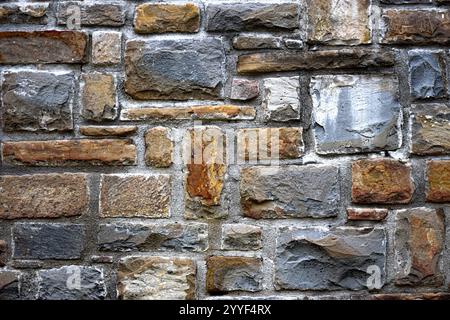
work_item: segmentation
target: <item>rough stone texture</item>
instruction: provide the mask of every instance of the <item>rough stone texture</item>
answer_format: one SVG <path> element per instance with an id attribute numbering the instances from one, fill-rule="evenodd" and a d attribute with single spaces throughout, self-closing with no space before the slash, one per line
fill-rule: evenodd
<path id="1" fill-rule="evenodd" d="M 442 210 L 438 210 L 425 208 L 414 208 L 396 211 L 396 225 L 394 242 L 396 257 L 396 279 L 395 284 L 403 286 L 415 286 L 419 285 L 436 286 L 441 286 L 444 279 L 440 258 L 444 247 L 445 233 L 445 225 L 444 214 Z"/>
<path id="2" fill-rule="evenodd" d="M 427 201 L 441 203 L 450 202 L 450 160 L 444 161 L 439 161 L 428 161 L 427 166 L 427 182 L 428 180 L 427 189 Z"/>
<path id="3" fill-rule="evenodd" d="M 249 251 L 258 250 L 262 248 L 262 229 L 261 227 L 245 224 L 227 224 L 222 226 L 222 243 L 221 248 L 224 250 L 240 250 Z"/>
<path id="4" fill-rule="evenodd" d="M 103 300 L 106 296 L 106 286 L 104 280 L 103 270 L 93 267 L 77 266 L 73 265 L 54 269 L 42 270 L 38 272 L 38 289 L 37 298 L 41 300 Z"/>
<path id="5" fill-rule="evenodd" d="M 236 3 L 227 4 L 211 4 L 206 7 L 206 30 L 211 32 L 226 31 L 261 30 L 288 30 L 297 28 L 299 26 L 298 5 L 294 3 L 265 4 L 261 3 Z"/>
<path id="6" fill-rule="evenodd" d="M 255 292 L 261 290 L 262 274 L 262 262 L 259 258 L 212 256 L 207 259 L 206 290 L 212 294 L 220 294 L 228 292 L 240 291 Z"/>
<path id="7" fill-rule="evenodd" d="M 196 298 L 196 286 L 195 282 L 196 272 L 196 266 L 193 260 L 185 258 L 172 258 L 162 257 L 132 256 L 121 259 L 119 264 L 117 289 L 119 298 L 125 300 L 191 300 Z"/>
<path id="8" fill-rule="evenodd" d="M 355 221 L 383 221 L 388 215 L 388 210 L 386 209 L 364 208 L 348 208 L 347 211 L 348 220 Z"/>
<path id="9" fill-rule="evenodd" d="M 83 83 L 82 90 L 82 103 L 83 107 L 82 114 L 85 119 L 100 122 L 104 120 L 114 120 L 117 116 L 117 107 L 116 88 L 114 76 L 112 74 L 98 73 L 92 73 L 88 74 L 83 74 L 82 79 Z"/>
<path id="10" fill-rule="evenodd" d="M 170 175 L 159 174 L 157 175 L 145 175 L 138 174 L 134 175 L 102 175 L 101 183 L 100 204 L 100 217 L 134 217 L 157 218 L 166 218 L 170 217 L 171 181 Z"/>
<path id="11" fill-rule="evenodd" d="M 79 259 L 85 246 L 85 229 L 84 225 L 78 224 L 66 224 L 60 223 L 56 224 L 44 223 L 15 223 L 13 229 L 13 259 L 19 259 L 62 260 Z"/>
<path id="12" fill-rule="evenodd" d="M 410 52 L 409 53 L 409 72 L 410 76 L 409 79 L 411 90 L 411 95 L 417 99 L 442 98 L 447 96 L 447 83 L 445 69 L 446 71 L 445 56 L 440 52 L 435 52 L 419 50 L 415 50 Z"/>
<path id="13" fill-rule="evenodd" d="M 339 179 L 339 171 L 337 167 L 325 165 L 310 165 L 308 166 L 258 167 L 246 168 L 241 170 L 241 180 L 240 185 L 241 203 L 244 216 L 256 219 L 299 218 L 309 217 L 316 218 L 336 217 L 340 201 Z"/>
<path id="14" fill-rule="evenodd" d="M 233 48 L 237 50 L 241 50 L 264 49 L 279 49 L 282 47 L 282 43 L 281 38 L 277 37 L 267 36 L 247 36 L 241 35 L 233 38 Z"/>
<path id="15" fill-rule="evenodd" d="M 300 119 L 300 109 L 299 90 L 300 88 L 299 77 L 281 77 L 279 78 L 268 78 L 263 81 L 263 98 L 262 107 L 264 111 L 264 116 L 267 121 L 286 121 Z"/>
<path id="16" fill-rule="evenodd" d="M 450 41 L 450 23 L 448 23 L 450 18 L 448 10 L 411 10 L 403 9 L 399 10 L 393 9 L 389 9 L 382 12 L 382 19 L 384 23 L 384 32 L 382 42 L 389 44 L 413 44 L 417 45 L 426 44 L 448 44 Z"/>
<path id="17" fill-rule="evenodd" d="M 2 152 L 4 164 L 15 165 L 44 166 L 75 166 L 84 164 L 93 165 L 134 165 L 136 161 L 136 148 L 132 141 L 115 139 L 106 139 L 100 140 L 85 139 L 81 140 L 28 141 L 8 142 L 2 143 Z"/>
<path id="18" fill-rule="evenodd" d="M 118 137 L 126 136 L 134 134 L 137 130 L 137 126 L 81 126 L 80 128 L 80 132 L 82 135 L 89 136 L 120 136 Z"/>
<path id="19" fill-rule="evenodd" d="M 125 55 L 125 67 L 126 71 L 125 90 L 131 97 L 141 100 L 152 100 L 156 99 L 169 100 L 210 99 L 215 99 L 220 96 L 223 82 L 222 67 L 224 56 L 222 42 L 215 38 L 207 38 L 200 41 L 196 40 L 170 40 L 150 41 L 128 40 Z"/>
<path id="20" fill-rule="evenodd" d="M 367 280 L 370 275 L 368 268 L 375 265 L 380 272 L 380 284 L 383 285 L 385 280 L 386 248 L 386 235 L 384 229 L 358 228 L 342 227 L 330 230 L 325 228 L 315 229 L 302 229 L 290 227 L 280 228 L 277 244 L 277 255 L 275 263 L 275 282 L 277 290 L 337 290 L 341 289 L 354 290 L 360 290 L 367 289 Z"/>
<path id="21" fill-rule="evenodd" d="M 0 24 L 40 24 L 45 25 L 48 21 L 48 11 L 49 7 L 48 3 L 40 4 L 13 3 L 11 4 L 0 4 Z"/>
<path id="22" fill-rule="evenodd" d="M 82 26 L 102 26 L 119 27 L 125 24 L 126 14 L 127 11 L 125 6 L 117 3 L 85 3 L 77 1 L 79 2 L 63 2 L 58 4 L 57 16 L 58 24 L 65 25 L 70 23 L 75 24 L 72 17 L 77 11 L 72 10 L 74 7 L 79 9 L 80 14 L 80 21 Z"/>
<path id="23" fill-rule="evenodd" d="M 399 102 L 397 77 L 391 76 L 374 76 L 339 75 L 335 76 L 316 76 L 311 79 L 311 95 L 313 100 L 314 116 L 314 127 L 316 142 L 316 151 L 320 154 L 344 154 L 398 149 L 401 145 L 401 132 L 402 108 Z"/>
<path id="24" fill-rule="evenodd" d="M 0 267 L 6 266 L 4 265 L 6 264 L 8 257 L 7 259 L 7 254 L 8 246 L 5 240 L 0 240 Z"/>
<path id="25" fill-rule="evenodd" d="M 26 71 L 20 71 L 18 72 L 8 72 L 3 74 L 4 80 L 2 86 L 2 103 L 4 127 L 4 131 L 67 131 L 73 129 L 72 105 L 74 86 L 74 73 L 58 73 Z"/>
<path id="26" fill-rule="evenodd" d="M 309 30 L 308 41 L 314 43 L 323 43 L 333 45 L 352 45 L 367 44 L 371 42 L 370 16 L 370 0 L 307 0 Z"/>
<path id="27" fill-rule="evenodd" d="M 376 159 L 372 160 L 359 160 L 352 163 L 352 200 L 354 203 L 371 204 L 405 204 L 411 201 L 415 189 L 411 175 L 411 168 L 408 164 L 404 164 L 398 161 L 389 159 Z"/>
<path id="28" fill-rule="evenodd" d="M 200 25 L 200 10 L 198 6 L 192 3 L 180 4 L 158 4 L 147 3 L 137 6 L 134 21 L 134 30 L 138 33 L 159 33 L 174 32 L 193 33 L 198 32 Z"/>
<path id="29" fill-rule="evenodd" d="M 146 147 L 145 160 L 147 165 L 152 166 L 159 168 L 163 168 L 170 167 L 173 161 L 173 153 L 174 145 L 173 141 L 170 136 L 171 134 L 169 129 L 164 127 L 155 127 L 147 131 L 145 135 L 145 141 Z"/>
<path id="30" fill-rule="evenodd" d="M 259 96 L 259 81 L 255 80 L 237 79 L 233 79 L 232 84 L 231 90 L 231 94 L 230 98 L 233 100 L 239 100 L 244 101 L 253 99 Z"/>
<path id="31" fill-rule="evenodd" d="M 87 212 L 89 203 L 88 180 L 86 174 L 67 174 L 39 174 L 18 176 L 16 175 L 6 175 L 0 176 L 0 219 L 46 218 L 72 217 L 81 215 Z"/>
<path id="32" fill-rule="evenodd" d="M 411 129 L 412 133 L 411 142 L 411 153 L 419 155 L 443 155 L 450 154 L 450 105 L 444 104 L 429 104 L 425 105 L 413 105 L 411 112 Z"/>
<path id="33" fill-rule="evenodd" d="M 32 64 L 39 63 L 43 64 L 54 63 L 80 63 L 84 61 L 88 41 L 88 37 L 86 33 L 78 31 L 62 31 L 51 30 L 47 31 L 0 31 L 0 64 Z"/>
<path id="34" fill-rule="evenodd" d="M 0 270 L 0 300 L 14 300 L 19 299 L 20 295 L 20 278 L 21 276 L 19 272 L 7 270 Z"/>
<path id="35" fill-rule="evenodd" d="M 117 64 L 121 62 L 122 36 L 122 32 L 108 31 L 96 31 L 92 33 L 92 63 L 98 65 L 102 65 Z"/>
<path id="36" fill-rule="evenodd" d="M 203 252 L 207 250 L 208 246 L 208 225 L 203 223 L 167 223 L 162 225 L 146 223 L 116 223 L 112 224 L 100 224 L 97 239 L 99 250 L 104 251 L 115 251 L 119 252 L 134 251 L 166 251 L 189 252 Z"/>

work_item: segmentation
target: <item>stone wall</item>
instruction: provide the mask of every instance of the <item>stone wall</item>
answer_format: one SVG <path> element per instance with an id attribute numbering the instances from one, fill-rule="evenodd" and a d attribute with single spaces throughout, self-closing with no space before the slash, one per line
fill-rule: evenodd
<path id="1" fill-rule="evenodd" d="M 0 179 L 0 299 L 216 299 L 220 298 L 335 299 L 449 299 L 450 267 L 450 103 L 449 99 L 450 59 L 450 0 L 286 0 L 162 2 L 117 0 L 113 1 L 0 1 L 1 156 Z"/>

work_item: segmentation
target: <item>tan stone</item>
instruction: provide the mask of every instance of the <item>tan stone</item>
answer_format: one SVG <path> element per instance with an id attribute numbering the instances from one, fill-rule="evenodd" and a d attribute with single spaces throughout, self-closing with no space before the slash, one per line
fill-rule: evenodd
<path id="1" fill-rule="evenodd" d="M 427 201 L 441 203 L 446 202 L 450 202 L 450 159 L 445 161 L 429 161 L 427 164 L 427 178 L 428 182 L 427 195 Z"/>
<path id="2" fill-rule="evenodd" d="M 147 165 L 161 168 L 168 167 L 172 166 L 173 156 L 173 151 L 174 145 L 172 140 L 170 137 L 170 132 L 168 128 L 161 127 L 157 127 L 148 130 L 145 135 L 146 151 L 145 156 L 145 160 Z"/>
<path id="3" fill-rule="evenodd" d="M 107 31 L 96 31 L 92 33 L 92 63 L 97 65 L 110 64 L 117 64 L 121 62 L 121 48 L 122 34 L 121 32 Z"/>
<path id="4" fill-rule="evenodd" d="M 111 74 L 92 73 L 90 74 L 84 74 L 82 77 L 83 84 L 82 91 L 82 106 L 83 104 L 82 114 L 85 119 L 94 121 L 113 120 L 116 118 L 117 114 L 116 88 L 114 76 Z"/>
<path id="5" fill-rule="evenodd" d="M 81 126 L 80 128 L 80 132 L 82 135 L 89 136 L 127 136 L 136 133 L 137 129 L 137 126 Z"/>

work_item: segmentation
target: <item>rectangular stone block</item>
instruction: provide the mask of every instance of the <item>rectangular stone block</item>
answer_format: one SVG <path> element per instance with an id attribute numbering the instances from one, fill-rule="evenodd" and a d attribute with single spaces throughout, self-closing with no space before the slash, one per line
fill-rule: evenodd
<path id="1" fill-rule="evenodd" d="M 126 12 L 127 14 L 126 6 L 118 3 L 85 3 L 78 1 L 76 2 L 59 2 L 57 9 L 57 20 L 59 25 L 66 25 L 80 23 L 81 26 L 102 26 L 119 27 L 124 25 L 126 20 Z M 74 18 L 74 15 L 79 15 L 80 19 Z"/>
<path id="2" fill-rule="evenodd" d="M 258 250 L 262 248 L 262 227 L 245 224 L 226 224 L 222 226 L 222 241 L 221 248 L 224 250 L 251 251 Z"/>
<path id="3" fill-rule="evenodd" d="M 259 96 L 259 80 L 237 79 L 233 79 L 232 84 L 231 90 L 230 99 L 234 100 L 245 101 L 253 99 Z"/>
<path id="4" fill-rule="evenodd" d="M 432 160 L 427 162 L 427 191 L 426 198 L 427 196 L 427 201 L 441 203 L 450 202 L 450 160 Z"/>
<path id="5" fill-rule="evenodd" d="M 122 61 L 122 33 L 113 31 L 93 31 L 92 34 L 92 63 L 98 65 L 104 65 L 117 64 Z"/>
<path id="6" fill-rule="evenodd" d="M 39 24 L 44 25 L 48 23 L 48 14 L 49 4 L 47 3 L 40 4 L 24 3 L 13 3 L 9 4 L 0 4 L 0 24 Z"/>
<path id="7" fill-rule="evenodd" d="M 388 209 L 365 208 L 348 208 L 347 211 L 347 216 L 349 221 L 383 221 L 388 215 Z"/>
<path id="8" fill-rule="evenodd" d="M 262 105 L 265 120 L 270 121 L 278 121 L 283 122 L 293 120 L 298 120 L 300 117 L 300 99 L 299 95 L 300 87 L 300 82 L 299 77 L 279 77 L 277 78 L 267 78 L 263 80 L 263 98 Z"/>
<path id="9" fill-rule="evenodd" d="M 8 249 L 8 245 L 5 240 L 0 240 L 0 267 L 4 267 L 8 259 L 7 254 Z"/>
<path id="10" fill-rule="evenodd" d="M 416 99 L 442 98 L 447 97 L 448 85 L 448 81 L 446 77 L 446 68 L 445 57 L 443 53 L 438 51 L 413 50 L 409 52 L 409 82 L 412 96 Z"/>
<path id="11" fill-rule="evenodd" d="M 146 146 L 145 161 L 148 166 L 153 166 L 159 168 L 163 168 L 170 167 L 173 162 L 173 155 L 174 143 L 171 137 L 171 129 L 164 127 L 155 127 L 148 130 L 145 134 L 145 142 Z"/>
<path id="12" fill-rule="evenodd" d="M 120 137 L 132 135 L 137 132 L 137 126 L 80 126 L 79 130 L 82 135 L 89 136 L 115 136 Z"/>
<path id="13" fill-rule="evenodd" d="M 116 92 L 116 81 L 113 74 L 103 73 L 90 73 L 88 74 L 83 74 L 82 77 L 81 98 L 82 102 L 82 116 L 87 120 L 99 122 L 116 119 L 118 111 L 118 104 Z"/>

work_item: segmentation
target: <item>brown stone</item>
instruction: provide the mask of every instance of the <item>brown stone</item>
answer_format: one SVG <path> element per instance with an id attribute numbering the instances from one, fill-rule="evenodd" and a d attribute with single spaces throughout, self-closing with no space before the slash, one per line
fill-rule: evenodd
<path id="1" fill-rule="evenodd" d="M 170 136 L 170 132 L 168 128 L 161 127 L 157 127 L 148 130 L 145 135 L 146 151 L 145 156 L 145 160 L 147 165 L 156 167 L 160 168 L 171 167 L 173 160 L 173 152 L 174 144 Z"/>
<path id="2" fill-rule="evenodd" d="M 352 199 L 354 203 L 374 203 L 387 204 L 408 203 L 411 201 L 414 191 L 414 186 L 411 177 L 411 170 L 410 166 L 395 160 L 387 159 L 377 159 L 375 160 L 360 160 L 353 163 L 352 168 Z"/>
<path id="3" fill-rule="evenodd" d="M 198 32 L 200 25 L 200 10 L 198 6 L 192 3 L 180 4 L 156 4 L 146 3 L 138 6 L 137 5 L 134 22 L 134 30 L 138 33 L 154 33 L 177 32 L 182 32 L 191 33 Z"/>
<path id="4" fill-rule="evenodd" d="M 157 218 L 170 218 L 171 185 L 171 177 L 168 175 L 102 175 L 101 183 L 100 206 L 100 217 L 134 217 Z"/>
<path id="5" fill-rule="evenodd" d="M 132 141 L 115 139 L 106 139 L 98 140 L 84 139 L 82 140 L 66 140 L 32 141 L 4 142 L 2 146 L 3 159 L 5 164 L 14 165 L 47 166 L 75 166 L 83 164 L 98 165 L 135 165 L 136 161 L 136 148 Z"/>
<path id="6" fill-rule="evenodd" d="M 387 50 L 349 49 L 342 49 L 340 50 L 306 51 L 292 52 L 279 51 L 260 53 L 254 53 L 242 55 L 238 57 L 237 70 L 239 74 L 252 74 L 274 72 L 281 72 L 301 70 L 340 69 L 354 68 L 385 67 L 393 66 L 395 62 L 395 58 L 393 51 Z"/>
<path id="7" fill-rule="evenodd" d="M 137 130 L 137 126 L 81 126 L 80 128 L 80 132 L 82 135 L 89 136 L 120 136 L 120 137 L 134 134 Z"/>
<path id="8" fill-rule="evenodd" d="M 389 9 L 383 11 L 382 18 L 384 22 L 385 28 L 382 42 L 390 44 L 413 44 L 417 45 L 426 44 L 446 44 L 450 43 L 450 10 L 401 10 Z"/>
<path id="9" fill-rule="evenodd" d="M 82 106 L 83 104 L 82 114 L 85 119 L 100 122 L 104 120 L 113 120 L 116 118 L 117 114 L 116 88 L 114 76 L 111 74 L 91 73 L 89 74 L 84 74 L 82 77 L 83 84 L 82 89 Z"/>
<path id="10" fill-rule="evenodd" d="M 122 34 L 121 32 L 109 31 L 96 31 L 92 33 L 92 63 L 98 65 L 117 64 L 121 62 Z"/>
<path id="11" fill-rule="evenodd" d="M 370 297 L 374 300 L 400 300 L 404 301 L 427 300 L 450 300 L 450 293 L 445 293 L 440 292 L 436 293 L 402 293 L 380 294 L 376 294 Z"/>
<path id="12" fill-rule="evenodd" d="M 48 23 L 48 17 L 47 13 L 49 5 L 48 3 L 40 4 L 23 4 L 13 3 L 11 4 L 4 4 L 0 5 L 0 24 L 40 24 L 44 25 Z"/>
<path id="13" fill-rule="evenodd" d="M 87 33 L 76 31 L 63 31 L 50 30 L 46 31 L 6 31 L 0 32 L 0 64 L 35 64 L 39 63 L 43 64 L 52 63 L 81 63 L 84 61 L 88 38 Z"/>
<path id="14" fill-rule="evenodd" d="M 88 179 L 86 174 L 36 174 L 34 175 L 12 176 L 0 176 L 0 219 L 46 218 L 54 218 L 78 216 L 87 212 L 89 202 Z"/>
<path id="15" fill-rule="evenodd" d="M 428 182 L 427 195 L 427 201 L 441 203 L 446 202 L 450 202 L 450 160 L 445 161 L 428 161 L 427 166 L 427 178 Z"/>
<path id="16" fill-rule="evenodd" d="M 348 220 L 357 221 L 382 221 L 386 218 L 388 214 L 388 210 L 386 209 L 363 208 L 348 208 L 347 210 Z"/>

